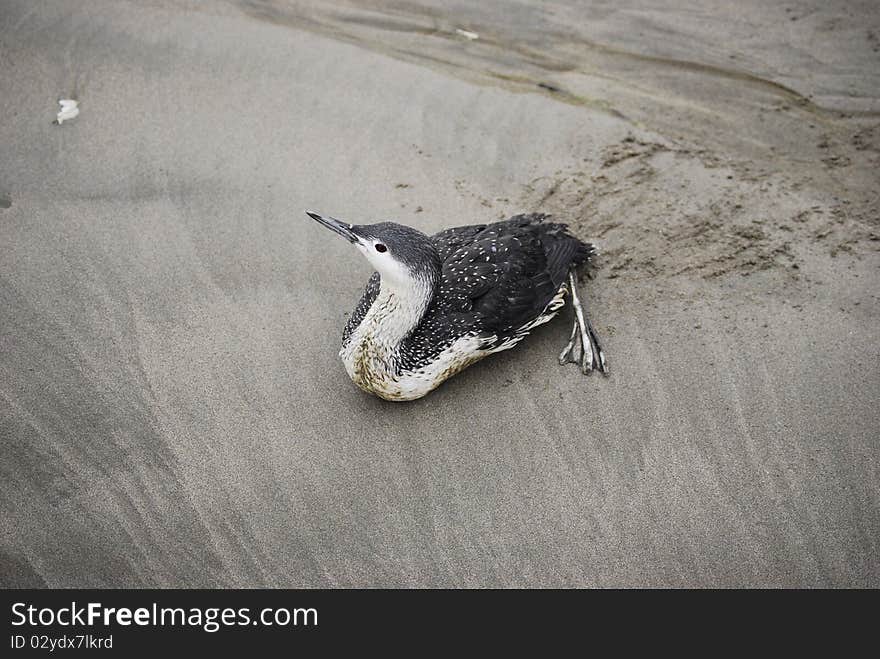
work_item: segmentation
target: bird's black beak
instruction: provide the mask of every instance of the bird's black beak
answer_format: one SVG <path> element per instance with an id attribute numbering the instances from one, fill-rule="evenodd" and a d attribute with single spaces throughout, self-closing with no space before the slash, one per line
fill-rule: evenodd
<path id="1" fill-rule="evenodd" d="M 352 225 L 340 221 L 331 217 L 326 217 L 310 211 L 306 211 L 307 215 L 332 231 L 345 238 L 352 243 L 357 243 L 360 239 L 352 230 Z"/>

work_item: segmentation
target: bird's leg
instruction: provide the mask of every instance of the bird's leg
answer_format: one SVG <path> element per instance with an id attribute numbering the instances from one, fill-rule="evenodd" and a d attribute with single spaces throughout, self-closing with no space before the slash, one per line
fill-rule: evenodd
<path id="1" fill-rule="evenodd" d="M 559 356 L 559 363 L 562 365 L 571 362 L 577 363 L 577 359 L 573 357 L 573 352 L 579 336 L 578 331 L 578 324 L 575 318 L 572 328 L 569 341 Z"/>
<path id="2" fill-rule="evenodd" d="M 580 359 L 581 370 L 584 374 L 588 374 L 593 370 L 595 361 L 592 348 L 592 343 L 588 337 L 587 326 L 583 309 L 578 295 L 574 273 L 575 272 L 569 271 L 569 280 L 571 289 L 572 303 L 575 314 L 575 323 L 578 327 L 582 349 Z"/>
<path id="3" fill-rule="evenodd" d="M 569 282 L 571 290 L 572 303 L 575 313 L 575 326 L 579 332 L 582 349 L 580 361 L 582 372 L 587 374 L 595 369 L 607 375 L 608 370 L 604 354 L 596 333 L 582 304 L 577 291 L 577 284 L 573 269 L 569 273 Z M 572 347 L 575 332 L 573 327 L 572 341 L 568 344 Z M 570 351 L 568 347 L 563 353 L 567 355 Z"/>

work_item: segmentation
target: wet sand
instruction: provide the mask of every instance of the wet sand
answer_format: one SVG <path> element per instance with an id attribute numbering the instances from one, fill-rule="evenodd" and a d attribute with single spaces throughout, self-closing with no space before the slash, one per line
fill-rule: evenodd
<path id="1" fill-rule="evenodd" d="M 880 240 L 880 14 L 871 2 L 752 4 L 624 3 L 591 6 L 477 3 L 97 2 L 14 2 L 0 9 L 0 424 L 0 584 L 7 586 L 406 586 L 880 586 L 880 347 L 878 343 Z M 611 362 L 611 378 L 588 377 L 555 361 L 568 336 L 568 316 L 538 330 L 517 349 L 481 362 L 417 403 L 392 404 L 365 396 L 350 383 L 336 355 L 341 329 L 370 271 L 365 261 L 302 214 L 306 207 L 357 222 L 394 219 L 428 231 L 531 211 L 551 211 L 603 250 L 598 269 L 583 283 Z M 51 123 L 62 97 L 79 99 L 81 115 L 59 126 Z"/>

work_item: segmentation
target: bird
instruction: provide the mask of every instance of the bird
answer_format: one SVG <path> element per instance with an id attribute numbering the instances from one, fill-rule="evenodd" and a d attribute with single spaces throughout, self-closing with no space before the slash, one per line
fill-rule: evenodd
<path id="1" fill-rule="evenodd" d="M 597 251 L 594 245 L 572 236 L 567 225 L 544 213 L 517 214 L 504 221 L 453 227 L 430 236 L 410 226 L 388 221 L 356 225 L 308 210 L 306 215 L 351 243 L 375 269 L 344 328 L 339 355 L 351 380 L 361 389 L 388 401 L 408 401 L 419 399 L 468 366 L 488 356 L 515 347 L 532 329 L 555 318 L 569 294 L 575 315 L 569 341 L 559 356 L 559 364 L 578 363 L 584 375 L 596 371 L 608 375 L 606 357 L 577 289 L 576 269 L 590 265 Z"/>

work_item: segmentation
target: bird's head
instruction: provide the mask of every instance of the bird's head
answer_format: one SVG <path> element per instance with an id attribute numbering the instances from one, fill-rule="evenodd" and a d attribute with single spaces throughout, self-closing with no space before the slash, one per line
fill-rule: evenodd
<path id="1" fill-rule="evenodd" d="M 391 222 L 382 222 L 373 224 L 353 225 L 330 217 L 307 211 L 309 216 L 327 228 L 351 242 L 366 258 L 380 275 L 382 281 L 396 287 L 408 287 L 416 283 L 421 285 L 428 284 L 432 287 L 438 281 L 440 270 L 440 258 L 430 238 L 422 232 L 407 226 Z"/>

